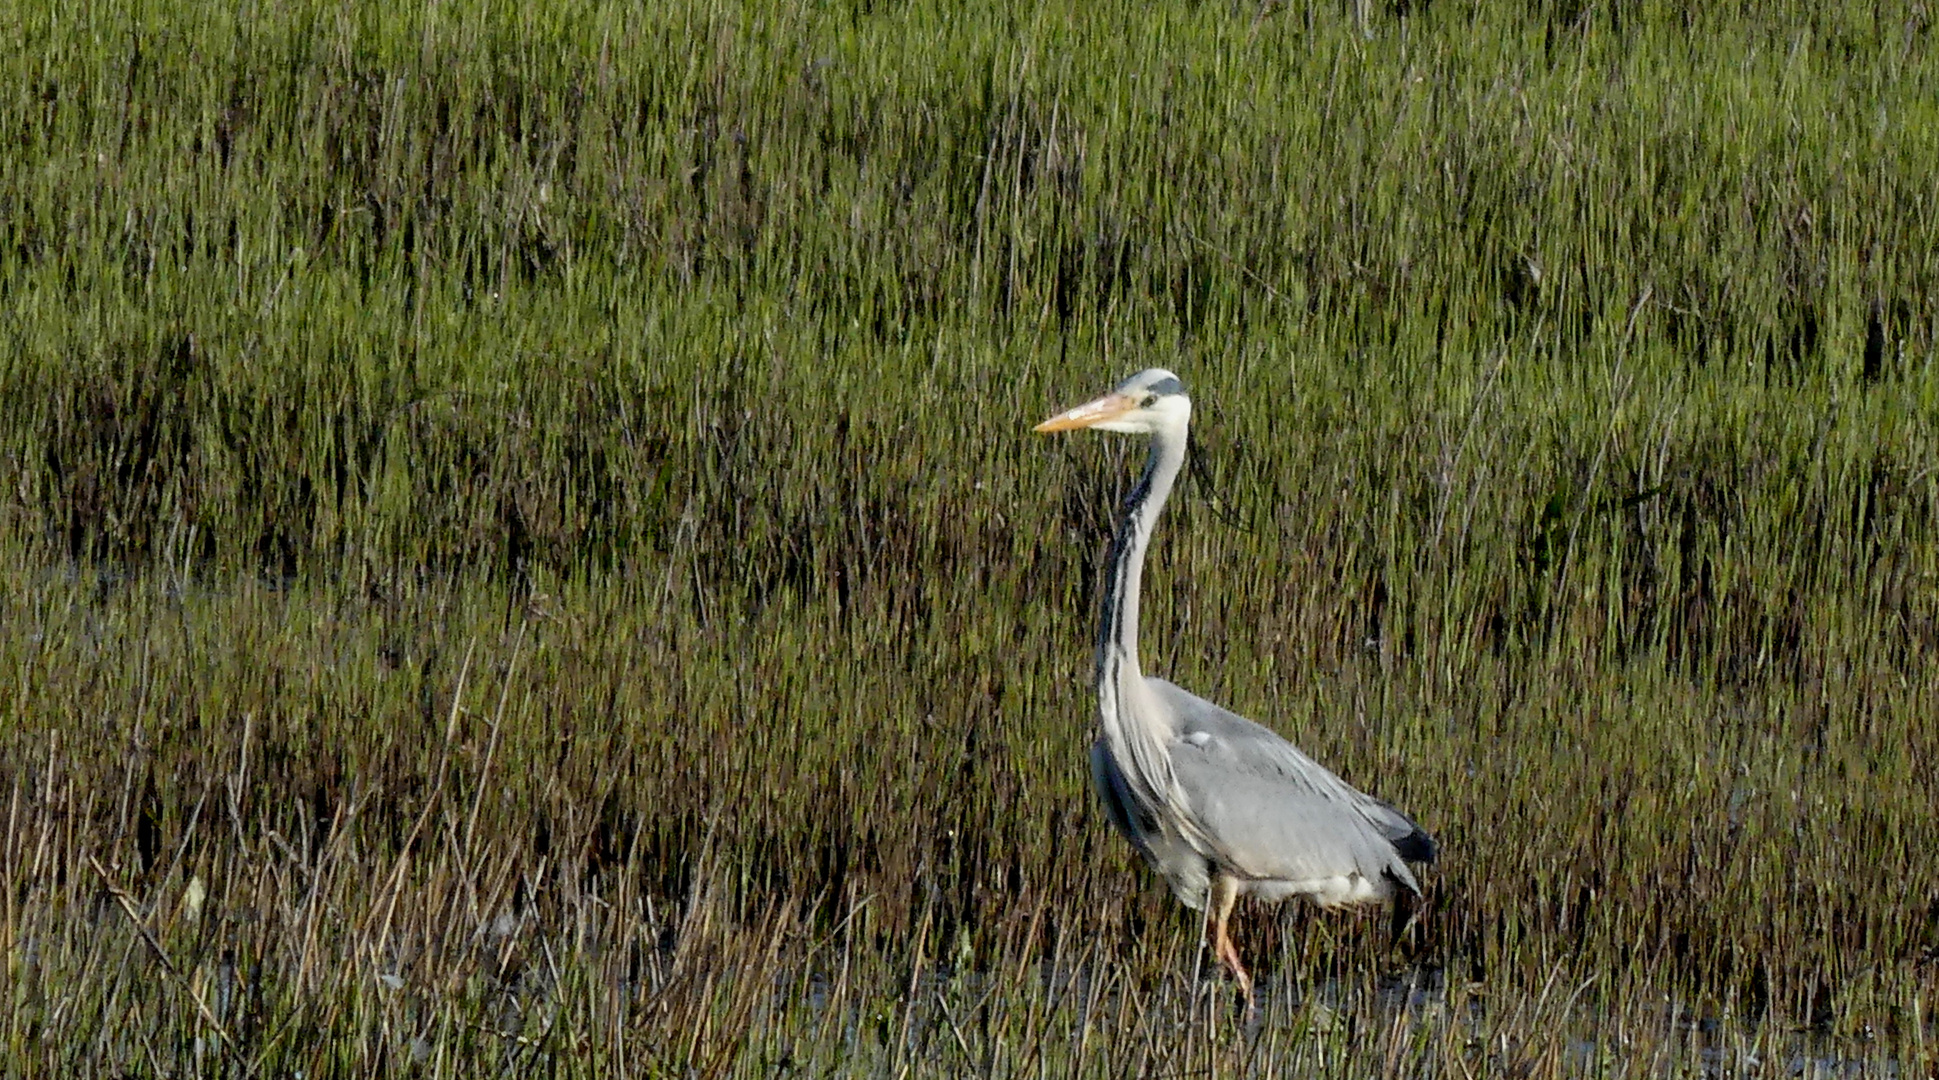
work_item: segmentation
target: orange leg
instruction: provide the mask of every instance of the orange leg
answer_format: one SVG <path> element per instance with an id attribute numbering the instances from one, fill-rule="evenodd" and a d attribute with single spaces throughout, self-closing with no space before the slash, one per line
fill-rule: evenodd
<path id="1" fill-rule="evenodd" d="M 1228 921 L 1238 896 L 1238 880 L 1224 874 L 1218 874 L 1213 883 L 1209 900 L 1213 918 L 1214 942 L 1215 953 L 1232 974 L 1239 985 L 1249 1011 L 1253 1006 L 1252 983 L 1228 934 Z"/>

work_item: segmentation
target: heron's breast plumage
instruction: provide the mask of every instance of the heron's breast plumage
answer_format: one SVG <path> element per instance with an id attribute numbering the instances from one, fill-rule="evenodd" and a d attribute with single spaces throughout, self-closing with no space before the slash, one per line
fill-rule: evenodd
<path id="1" fill-rule="evenodd" d="M 1153 870 L 1166 880 L 1177 898 L 1192 910 L 1202 910 L 1210 880 L 1211 863 L 1154 809 L 1140 804 L 1105 736 L 1101 735 L 1094 741 L 1090 755 L 1094 785 L 1113 825 L 1129 839 Z"/>

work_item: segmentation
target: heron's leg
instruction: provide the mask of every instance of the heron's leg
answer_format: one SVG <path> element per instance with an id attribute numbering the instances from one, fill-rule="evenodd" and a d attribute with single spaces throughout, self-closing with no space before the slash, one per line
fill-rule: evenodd
<path id="1" fill-rule="evenodd" d="M 1252 986 L 1251 981 L 1228 934 L 1228 919 L 1238 896 L 1238 880 L 1222 873 L 1215 876 L 1208 902 L 1208 908 L 1213 914 L 1215 945 L 1216 954 L 1232 973 L 1250 1007 L 1252 1003 Z"/>

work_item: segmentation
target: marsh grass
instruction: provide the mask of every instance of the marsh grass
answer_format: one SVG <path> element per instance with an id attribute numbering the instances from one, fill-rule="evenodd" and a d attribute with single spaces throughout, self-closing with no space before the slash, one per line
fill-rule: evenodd
<path id="1" fill-rule="evenodd" d="M 1437 1075 L 1931 1073 L 1939 890 L 1932 868 L 1939 571 L 1933 429 L 1939 95 L 1927 13 L 1853 4 L 1431 5 L 1373 13 L 1223 5 L 668 5 L 643 12 L 588 2 L 533 6 L 97 5 L 73 11 L 9 4 L 0 154 L 0 761 L 5 761 L 6 1070 L 24 1074 L 1082 1074 Z M 1421 926 L 1394 952 L 1378 919 L 1250 913 L 1240 936 L 1266 978 L 1261 1020 L 1246 1027 L 1222 990 L 1191 985 L 1197 931 L 1101 822 L 1084 783 L 1091 590 L 1136 447 L 1028 437 L 1027 424 L 1147 363 L 1178 368 L 1198 401 L 1194 467 L 1157 540 L 1146 618 L 1151 667 L 1283 732 L 1351 780 L 1415 812 L 1446 846 Z"/>

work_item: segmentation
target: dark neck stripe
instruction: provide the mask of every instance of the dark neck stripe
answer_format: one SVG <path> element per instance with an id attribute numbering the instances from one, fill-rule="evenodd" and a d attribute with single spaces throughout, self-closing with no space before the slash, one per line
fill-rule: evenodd
<path id="1" fill-rule="evenodd" d="M 1154 448 L 1139 482 L 1127 500 L 1120 525 L 1112 542 L 1106 574 L 1096 643 L 1099 683 L 1104 681 L 1107 658 L 1113 654 L 1112 646 L 1121 639 L 1126 616 L 1125 608 L 1128 580 L 1135 572 L 1141 555 L 1138 542 L 1140 530 L 1146 525 L 1146 508 L 1151 494 L 1153 474 L 1158 466 L 1159 456 Z"/>

